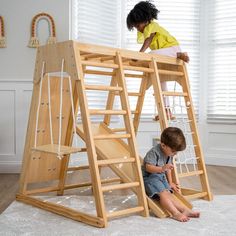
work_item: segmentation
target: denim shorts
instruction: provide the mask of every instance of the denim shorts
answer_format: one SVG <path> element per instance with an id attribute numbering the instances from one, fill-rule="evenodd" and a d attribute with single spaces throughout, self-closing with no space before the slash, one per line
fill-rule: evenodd
<path id="1" fill-rule="evenodd" d="M 143 173 L 144 184 L 145 186 L 145 190 L 148 196 L 152 198 L 156 195 L 158 195 L 159 196 L 161 192 L 165 191 L 163 190 L 167 190 L 171 192 L 172 192 L 169 184 L 166 177 L 165 173 L 156 173 L 150 174 L 152 173 L 147 173 L 145 170 Z"/>

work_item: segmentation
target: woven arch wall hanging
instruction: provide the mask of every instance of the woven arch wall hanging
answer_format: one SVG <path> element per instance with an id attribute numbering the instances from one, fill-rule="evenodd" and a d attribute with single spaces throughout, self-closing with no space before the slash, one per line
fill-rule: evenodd
<path id="1" fill-rule="evenodd" d="M 0 48 L 5 48 L 6 46 L 5 33 L 4 20 L 2 16 L 0 16 Z"/>
<path id="2" fill-rule="evenodd" d="M 29 42 L 28 47 L 36 48 L 39 46 L 40 46 L 39 40 L 37 36 L 37 31 L 39 23 L 39 21 L 44 19 L 45 20 L 48 22 L 49 30 L 49 37 L 47 43 L 50 44 L 56 43 L 56 32 L 54 19 L 49 14 L 45 13 L 40 13 L 36 15 L 35 15 L 32 20 L 31 25 L 31 37 Z"/>

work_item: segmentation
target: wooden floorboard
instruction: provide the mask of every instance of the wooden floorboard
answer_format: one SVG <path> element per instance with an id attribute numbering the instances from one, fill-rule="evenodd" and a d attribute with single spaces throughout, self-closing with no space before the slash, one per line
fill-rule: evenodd
<path id="1" fill-rule="evenodd" d="M 207 171 L 210 185 L 213 195 L 236 195 L 236 167 L 211 166 L 207 166 Z M 0 213 L 1 213 L 15 200 L 15 196 L 18 190 L 18 188 L 19 174 L 0 174 Z M 186 181 L 190 188 L 194 181 L 190 179 L 186 180 L 185 178 L 185 183 Z M 72 177 L 75 178 L 75 176 Z"/>

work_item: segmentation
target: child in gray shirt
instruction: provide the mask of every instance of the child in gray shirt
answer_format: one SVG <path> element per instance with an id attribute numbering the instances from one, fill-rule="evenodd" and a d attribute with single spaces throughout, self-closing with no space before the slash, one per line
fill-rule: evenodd
<path id="1" fill-rule="evenodd" d="M 144 159 L 143 172 L 144 183 L 146 192 L 148 196 L 155 199 L 158 198 L 162 207 L 169 211 L 172 215 L 173 218 L 179 221 L 184 222 L 188 221 L 190 217 L 200 217 L 200 212 L 194 212 L 178 202 L 171 194 L 172 190 L 179 191 L 178 185 L 172 181 L 171 170 L 174 168 L 173 163 L 173 156 L 177 154 L 178 151 L 183 151 L 186 147 L 186 143 L 185 138 L 182 131 L 178 128 L 174 127 L 168 127 L 162 132 L 161 137 L 161 142 L 154 147 L 150 150 L 149 150 Z"/>

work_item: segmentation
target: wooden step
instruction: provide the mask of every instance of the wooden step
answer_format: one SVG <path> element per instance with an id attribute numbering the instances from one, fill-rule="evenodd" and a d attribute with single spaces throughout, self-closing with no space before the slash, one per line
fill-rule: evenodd
<path id="1" fill-rule="evenodd" d="M 182 173 L 178 173 L 178 177 L 180 178 L 193 176 L 197 175 L 196 176 L 200 175 L 204 173 L 203 170 L 196 170 L 198 171 L 193 171 Z"/>
<path id="2" fill-rule="evenodd" d="M 84 74 L 90 74 L 101 75 L 112 76 L 116 74 L 114 72 L 104 71 L 94 70 L 90 70 L 86 69 L 85 71 L 84 69 Z"/>
<path id="3" fill-rule="evenodd" d="M 101 54 L 94 54 L 90 53 L 92 54 L 83 55 L 83 58 L 86 60 L 90 59 L 97 58 L 101 57 Z"/>
<path id="4" fill-rule="evenodd" d="M 123 115 L 127 114 L 127 111 L 123 110 L 103 110 L 95 109 L 91 109 L 89 111 L 91 116 L 92 115 Z"/>
<path id="5" fill-rule="evenodd" d="M 95 135 L 94 138 L 96 140 L 111 139 L 118 139 L 129 138 L 132 136 L 129 134 L 108 134 L 106 135 Z"/>
<path id="6" fill-rule="evenodd" d="M 111 86 L 95 85 L 85 85 L 85 89 L 89 90 L 93 90 L 108 91 L 122 91 L 123 89 L 121 87 Z"/>
<path id="7" fill-rule="evenodd" d="M 201 192 L 197 193 L 188 195 L 184 195 L 185 198 L 189 200 L 193 199 L 197 199 L 206 197 L 208 194 L 207 192 Z"/>
<path id="8" fill-rule="evenodd" d="M 178 92 L 166 91 L 162 91 L 162 95 L 167 96 L 180 96 L 184 97 L 188 96 L 188 93 L 184 92 Z"/>
<path id="9" fill-rule="evenodd" d="M 126 163 L 130 163 L 135 162 L 135 158 L 130 158 L 130 157 L 128 158 L 116 158 L 104 160 L 98 160 L 97 162 L 99 166 L 106 166 L 112 164 Z"/>
<path id="10" fill-rule="evenodd" d="M 108 191 L 110 191 L 117 190 L 130 188 L 137 187 L 141 184 L 138 182 L 132 182 L 128 183 L 124 183 L 112 185 L 101 186 L 103 187 L 101 188 L 103 192 Z"/>
<path id="11" fill-rule="evenodd" d="M 128 92 L 128 96 L 141 96 L 141 93 L 135 92 Z"/>
<path id="12" fill-rule="evenodd" d="M 158 70 L 159 74 L 166 75 L 182 76 L 184 76 L 184 74 L 185 73 L 176 71 L 172 71 L 160 69 Z"/>
<path id="13" fill-rule="evenodd" d="M 104 61 L 113 60 L 116 58 L 113 56 L 103 56 L 103 58 L 102 56 L 100 60 L 103 62 Z"/>
<path id="14" fill-rule="evenodd" d="M 139 71 L 143 72 L 152 73 L 155 71 L 153 69 L 145 67 L 131 66 L 124 65 L 123 68 L 125 70 Z"/>
<path id="15" fill-rule="evenodd" d="M 82 60 L 82 62 L 81 60 L 82 65 L 93 66 L 97 67 L 112 68 L 117 69 L 118 67 L 118 65 L 113 63 L 106 63 L 91 61 Z"/>
<path id="16" fill-rule="evenodd" d="M 111 212 L 107 213 L 107 217 L 110 218 L 118 217 L 119 216 L 123 216 L 139 212 L 142 212 L 144 209 L 145 208 L 141 206 L 137 206 L 139 207 L 130 208 L 123 210 Z"/>
<path id="17" fill-rule="evenodd" d="M 184 197 L 189 200 L 193 199 L 206 197 L 209 194 L 206 192 L 193 189 L 181 188 L 181 192 Z"/>
<path id="18" fill-rule="evenodd" d="M 132 114 L 138 114 L 140 112 L 136 110 L 132 110 L 131 113 Z"/>
<path id="19" fill-rule="evenodd" d="M 50 144 L 46 145 L 43 145 L 35 147 L 34 147 L 30 150 L 35 151 L 47 153 L 59 155 L 68 155 L 74 153 L 80 152 L 84 152 L 85 151 L 81 148 L 77 148 L 69 146 L 65 146 L 61 145 L 60 148 L 60 153 L 58 153 L 58 149 L 59 145 L 55 144 Z"/>
<path id="20" fill-rule="evenodd" d="M 126 128 L 112 128 L 111 130 L 114 132 L 122 132 L 126 131 Z"/>

